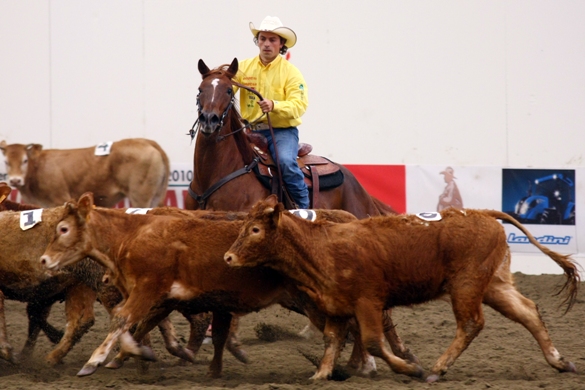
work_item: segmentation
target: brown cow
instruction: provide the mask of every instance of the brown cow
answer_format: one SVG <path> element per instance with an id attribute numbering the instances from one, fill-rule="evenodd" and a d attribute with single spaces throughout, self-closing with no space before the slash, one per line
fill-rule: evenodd
<path id="1" fill-rule="evenodd" d="M 94 192 L 97 206 L 113 207 L 127 196 L 134 207 L 152 207 L 164 204 L 170 171 L 170 164 L 167 155 L 157 143 L 149 139 L 135 138 L 114 142 L 108 155 L 96 156 L 96 147 L 73 149 L 43 149 L 41 144 L 8 144 L 4 141 L 0 142 L 0 148 L 5 156 L 9 184 L 20 191 L 24 202 L 37 204 L 43 207 L 50 207 L 60 205 L 71 199 L 76 199 L 86 191 Z"/>
<path id="2" fill-rule="evenodd" d="M 87 332 L 94 322 L 93 306 L 97 296 L 108 312 L 123 298 L 115 287 L 101 284 L 104 269 L 92 260 L 86 259 L 51 277 L 35 262 L 42 254 L 54 233 L 55 226 L 64 209 L 62 206 L 42 210 L 42 222 L 28 230 L 23 231 L 19 225 L 23 214 L 4 210 L 28 210 L 39 209 L 39 206 L 12 202 L 6 199 L 10 191 L 10 187 L 0 182 L 0 227 L 3 233 L 0 239 L 0 324 L 0 357 L 16 364 L 17 360 L 8 339 L 4 311 L 4 298 L 26 302 L 29 322 L 28 338 L 22 351 L 19 355 L 20 360 L 27 359 L 33 351 L 38 335 L 42 329 L 52 343 L 58 344 L 46 358 L 49 364 L 55 365 L 61 361 L 77 341 Z M 167 349 L 171 354 L 190 361 L 194 361 L 194 355 L 176 344 L 173 326 L 167 321 L 162 321 L 159 326 Z M 56 329 L 47 322 L 51 307 L 56 302 L 64 299 L 67 321 L 65 333 Z"/>
<path id="3" fill-rule="evenodd" d="M 0 214 L 0 228 L 2 232 L 0 242 L 0 356 L 10 361 L 16 361 L 6 335 L 6 327 L 3 309 L 4 298 L 27 302 L 27 312 L 29 320 L 28 338 L 20 355 L 20 359 L 25 359 L 31 354 L 40 330 L 44 331 L 53 343 L 58 343 L 51 353 L 46 357 L 47 362 L 52 365 L 59 363 L 82 335 L 87 332 L 94 322 L 93 305 L 96 299 L 96 291 L 80 280 L 78 276 L 82 274 L 89 278 L 92 274 L 97 280 L 104 271 L 89 259 L 52 277 L 48 276 L 35 260 L 41 255 L 48 244 L 54 229 L 50 221 L 58 216 L 43 213 L 43 222 L 28 230 L 20 229 L 21 212 L 3 211 Z M 67 324 L 64 334 L 48 324 L 47 320 L 52 304 L 60 300 L 65 300 Z"/>
<path id="4" fill-rule="evenodd" d="M 134 335 L 137 341 L 155 324 L 175 309 L 192 313 L 213 312 L 213 331 L 214 356 L 210 366 L 210 375 L 218 377 L 221 373 L 223 348 L 229 330 L 232 313 L 241 314 L 259 310 L 272 304 L 277 303 L 307 315 L 322 327 L 323 321 L 313 304 L 288 281 L 275 272 L 266 269 L 254 270 L 231 270 L 223 260 L 223 255 L 237 236 L 242 224 L 242 220 L 191 218 L 163 215 L 131 215 L 108 209 L 94 207 L 91 194 L 84 194 L 77 203 L 71 202 L 66 205 L 67 210 L 57 226 L 55 238 L 41 258 L 41 263 L 51 270 L 58 270 L 87 256 L 97 261 L 111 270 L 113 280 L 126 298 L 122 306 L 115 310 L 110 334 L 77 375 L 90 375 L 105 361 L 115 339 L 120 339 L 124 353 L 148 359 L 154 359 L 152 351 L 137 344 L 128 331 L 133 325 L 142 320 Z M 351 214 L 338 210 L 318 210 L 323 216 L 329 213 L 338 218 L 342 213 L 350 220 L 356 219 Z"/>
<path id="5" fill-rule="evenodd" d="M 441 212 L 442 220 L 430 223 L 413 215 L 375 217 L 343 224 L 309 223 L 286 213 L 275 197 L 270 197 L 253 208 L 238 238 L 224 257 L 227 263 L 234 266 L 255 266 L 263 264 L 294 279 L 329 317 L 325 329 L 331 335 L 322 364 L 313 378 L 327 378 L 331 373 L 329 360 L 333 359 L 341 339 L 338 335 L 346 323 L 341 319 L 355 316 L 359 324 L 363 343 L 371 354 L 384 359 L 395 372 L 414 374 L 412 365 L 388 352 L 382 343 L 380 313 L 385 308 L 423 303 L 449 294 L 457 324 L 457 332 L 454 341 L 433 367 L 427 381 L 437 381 L 478 334 L 484 325 L 482 302 L 526 327 L 538 342 L 548 363 L 559 371 L 576 371 L 573 363 L 565 361 L 553 345 L 535 304 L 515 289 L 510 271 L 510 253 L 503 227 L 495 218 L 512 223 L 526 235 L 534 245 L 554 260 L 565 271 L 568 309 L 575 300 L 580 278 L 576 267 L 569 257 L 558 254 L 539 244 L 521 224 L 505 213 L 489 210 L 461 210 L 449 209 Z"/>

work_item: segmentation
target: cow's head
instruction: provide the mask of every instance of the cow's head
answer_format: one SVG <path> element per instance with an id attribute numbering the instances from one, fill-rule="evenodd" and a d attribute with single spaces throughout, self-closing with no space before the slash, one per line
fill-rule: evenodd
<path id="1" fill-rule="evenodd" d="M 51 242 L 40 259 L 42 266 L 51 271 L 56 271 L 66 266 L 77 262 L 90 255 L 92 248 L 89 244 L 90 238 L 86 232 L 85 226 L 91 212 L 94 208 L 94 203 L 93 194 L 89 193 L 85 193 L 79 198 L 78 202 L 72 201 L 66 203 L 63 214 L 56 226 L 55 234 Z"/>
<path id="2" fill-rule="evenodd" d="M 23 187 L 26 183 L 25 179 L 31 162 L 35 160 L 43 147 L 39 144 L 30 144 L 26 145 L 20 144 L 7 144 L 4 140 L 0 142 L 0 149 L 4 155 L 8 181 L 11 186 L 18 188 Z"/>
<path id="3" fill-rule="evenodd" d="M 237 239 L 226 253 L 224 259 L 229 266 L 254 266 L 267 263 L 276 255 L 275 247 L 277 243 L 276 234 L 279 221 L 281 216 L 281 212 L 285 210 L 284 206 L 280 203 L 275 195 L 270 195 L 266 200 L 258 202 L 251 210 L 246 219 Z"/>

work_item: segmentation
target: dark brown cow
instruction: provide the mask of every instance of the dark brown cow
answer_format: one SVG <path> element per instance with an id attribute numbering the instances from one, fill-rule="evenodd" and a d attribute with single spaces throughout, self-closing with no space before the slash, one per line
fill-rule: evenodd
<path id="1" fill-rule="evenodd" d="M 232 270 L 223 262 L 223 255 L 236 237 L 242 224 L 242 220 L 191 218 L 163 215 L 131 215 L 108 209 L 94 207 L 91 194 L 85 194 L 77 202 L 68 203 L 66 212 L 57 226 L 55 238 L 41 258 L 41 263 L 51 270 L 58 270 L 87 256 L 110 269 L 112 278 L 126 299 L 113 315 L 111 332 L 77 375 L 92 374 L 105 360 L 115 340 L 119 339 L 126 354 L 153 360 L 153 354 L 149 349 L 138 345 L 128 332 L 133 325 L 142 320 L 134 336 L 138 340 L 173 310 L 192 313 L 213 312 L 213 331 L 214 357 L 209 369 L 212 376 L 219 376 L 221 372 L 223 347 L 229 330 L 232 313 L 241 314 L 259 310 L 272 304 L 277 303 L 307 315 L 323 328 L 324 318 L 306 296 L 302 294 L 286 279 L 271 270 Z M 332 218 L 341 216 L 353 220 L 354 216 L 344 211 L 319 210 L 322 216 L 332 212 Z"/>
<path id="2" fill-rule="evenodd" d="M 512 223 L 526 235 L 534 245 L 554 260 L 565 271 L 568 309 L 575 300 L 580 278 L 576 267 L 569 257 L 558 254 L 539 244 L 521 224 L 505 213 L 489 210 L 461 210 L 449 209 L 441 212 L 441 221 L 429 222 L 412 215 L 376 217 L 343 224 L 318 223 L 310 224 L 285 212 L 274 196 L 270 197 L 253 208 L 238 238 L 225 256 L 226 263 L 235 266 L 255 266 L 263 264 L 294 279 L 329 317 L 325 329 L 326 334 L 334 335 L 326 346 L 326 352 L 321 366 L 313 378 L 327 378 L 331 373 L 329 360 L 334 358 L 341 340 L 339 335 L 346 323 L 341 319 L 355 316 L 359 324 L 363 343 L 371 354 L 384 359 L 395 372 L 413 375 L 416 367 L 391 354 L 382 344 L 380 314 L 384 308 L 422 303 L 449 295 L 457 323 L 457 332 L 454 341 L 433 367 L 427 381 L 437 381 L 478 334 L 484 325 L 482 302 L 526 327 L 537 341 L 548 363 L 559 371 L 576 371 L 573 363 L 565 361 L 553 345 L 535 304 L 515 289 L 510 269 L 510 253 L 503 227 L 497 218 Z"/>
<path id="3" fill-rule="evenodd" d="M 127 196 L 134 207 L 151 207 L 163 205 L 166 193 L 170 171 L 170 164 L 167 155 L 157 143 L 151 140 L 140 138 L 115 141 L 111 146 L 111 152 L 104 156 L 95 156 L 96 147 L 73 149 L 53 149 L 43 150 L 42 145 L 36 144 L 8 144 L 4 141 L 0 142 L 0 147 L 5 157 L 9 184 L 20 191 L 24 202 L 37 204 L 43 207 L 59 206 L 71 199 L 76 199 L 88 190 L 94 192 L 97 206 L 113 207 Z"/>

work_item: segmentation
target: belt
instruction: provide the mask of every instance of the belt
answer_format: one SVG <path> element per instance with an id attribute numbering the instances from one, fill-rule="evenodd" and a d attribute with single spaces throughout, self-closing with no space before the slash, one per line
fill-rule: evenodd
<path id="1" fill-rule="evenodd" d="M 254 131 L 267 130 L 269 130 L 269 125 L 266 123 L 259 123 L 251 125 L 251 129 Z"/>

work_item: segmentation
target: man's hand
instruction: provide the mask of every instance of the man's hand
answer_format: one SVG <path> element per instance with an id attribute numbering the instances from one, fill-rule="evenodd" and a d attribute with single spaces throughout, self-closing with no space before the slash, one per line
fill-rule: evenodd
<path id="1" fill-rule="evenodd" d="M 274 106 L 274 104 L 272 100 L 265 99 L 263 100 L 258 102 L 258 104 L 261 108 L 264 113 L 270 112 L 273 110 Z"/>

